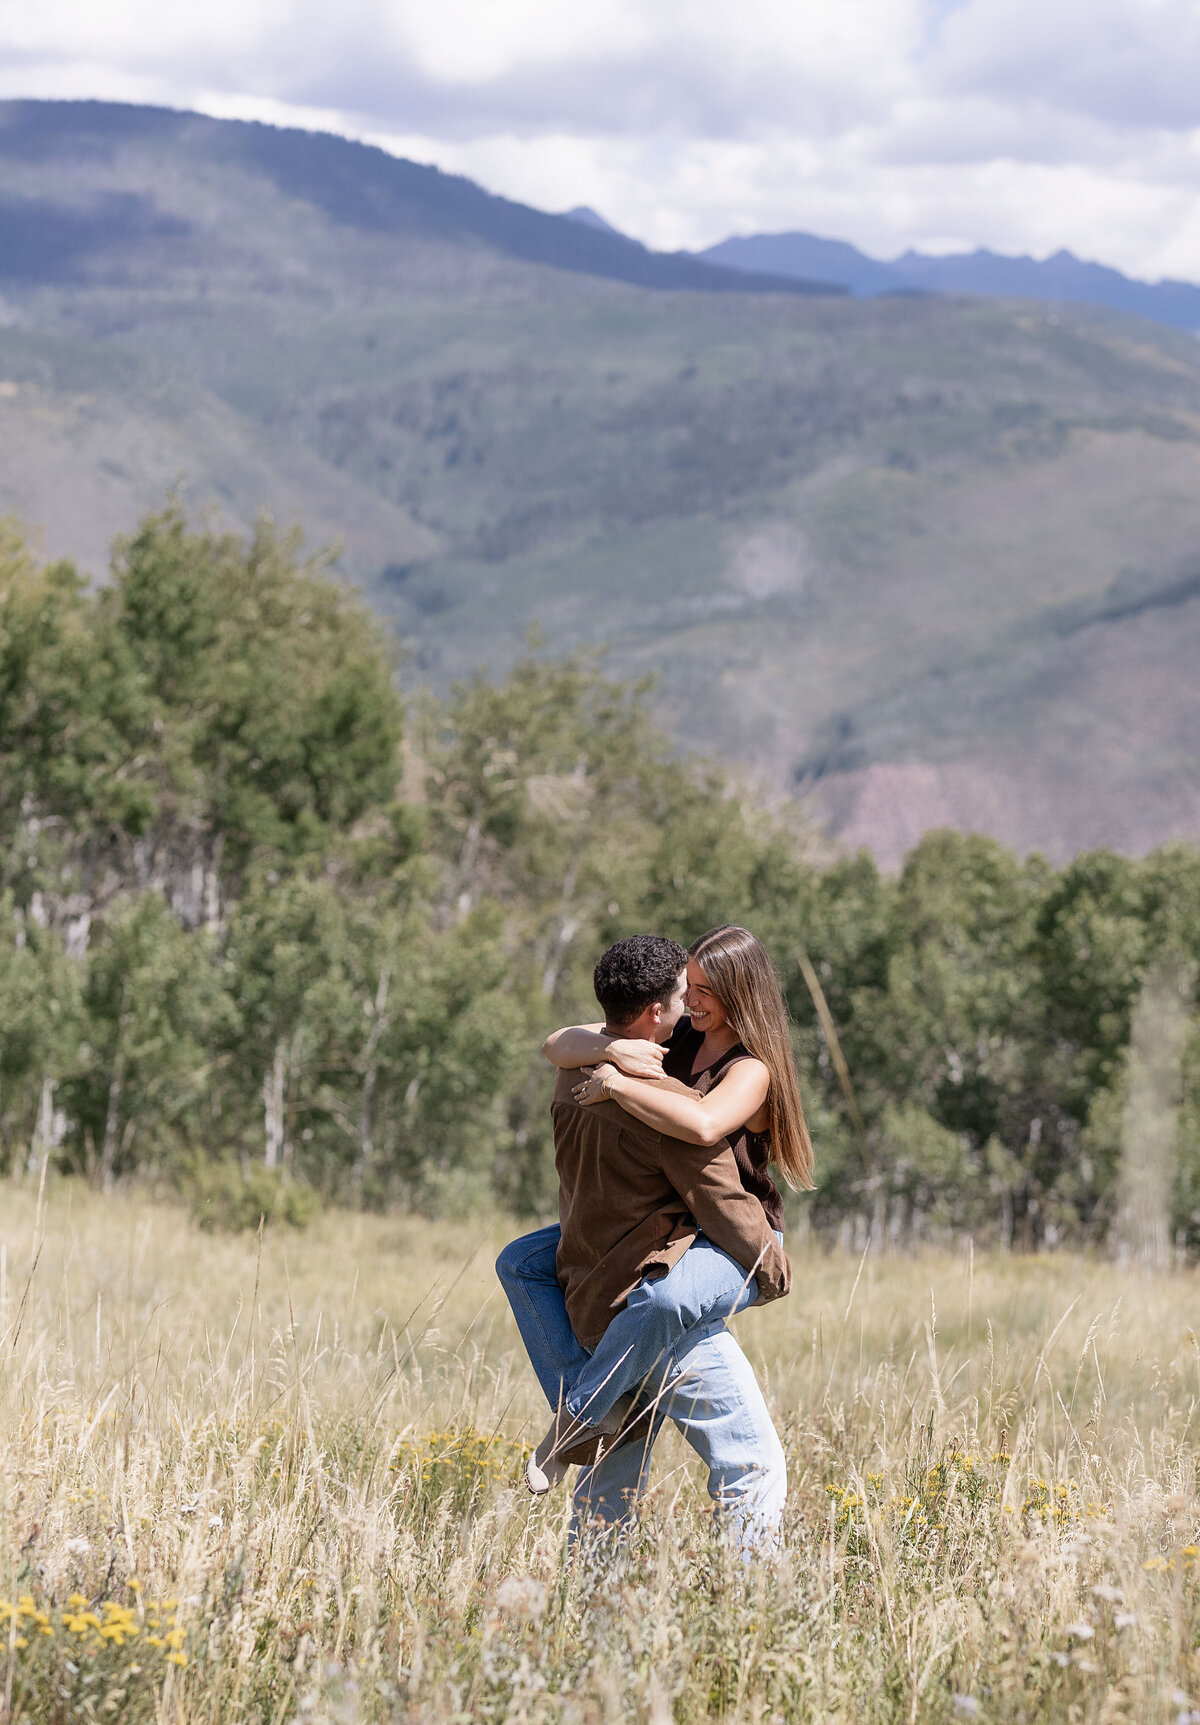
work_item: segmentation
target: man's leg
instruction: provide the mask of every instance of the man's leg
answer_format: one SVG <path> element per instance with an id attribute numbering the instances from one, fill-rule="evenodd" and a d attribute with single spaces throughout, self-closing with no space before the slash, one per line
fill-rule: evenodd
<path id="1" fill-rule="evenodd" d="M 502 1250 L 496 1262 L 496 1271 L 511 1306 L 533 1368 L 552 1408 L 556 1409 L 590 1359 L 575 1336 L 567 1316 L 564 1293 L 556 1272 L 556 1255 L 560 1237 L 560 1227 L 556 1223 L 513 1241 Z"/>
<path id="2" fill-rule="evenodd" d="M 752 1367 L 729 1331 L 720 1328 L 689 1345 L 682 1362 L 673 1361 L 658 1397 L 653 1426 L 644 1441 L 634 1441 L 610 1451 L 595 1467 L 582 1471 L 575 1488 L 575 1526 L 599 1520 L 611 1526 L 631 1519 L 648 1477 L 651 1448 L 664 1417 L 670 1417 L 707 1467 L 709 1492 L 717 1518 L 746 1551 L 774 1544 L 786 1497 L 786 1460 Z"/>
<path id="3" fill-rule="evenodd" d="M 665 1417 L 660 1407 L 649 1423 L 639 1427 L 636 1438 L 607 1452 L 596 1465 L 581 1469 L 574 1488 L 572 1535 L 576 1539 L 589 1527 L 617 1528 L 633 1518 L 638 1500 L 645 1488 L 650 1469 L 652 1449 Z"/>
<path id="4" fill-rule="evenodd" d="M 745 1551 L 770 1547 L 776 1540 L 787 1494 L 786 1457 L 753 1369 L 731 1333 L 722 1329 L 693 1346 L 680 1363 L 679 1375 L 670 1380 L 661 1406 L 708 1468 L 708 1488 L 719 1524 L 724 1524 Z"/>
<path id="5" fill-rule="evenodd" d="M 643 1279 L 631 1293 L 624 1308 L 613 1319 L 597 1347 L 575 1377 L 565 1404 L 573 1417 L 586 1424 L 597 1424 L 621 1394 L 634 1389 L 652 1372 L 660 1382 L 665 1366 L 688 1332 L 698 1325 L 720 1323 L 755 1302 L 758 1290 L 753 1275 L 702 1234 L 665 1276 Z"/>

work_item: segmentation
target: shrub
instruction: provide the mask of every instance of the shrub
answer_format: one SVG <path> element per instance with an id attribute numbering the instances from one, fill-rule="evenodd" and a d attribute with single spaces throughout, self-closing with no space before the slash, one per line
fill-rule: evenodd
<path id="1" fill-rule="evenodd" d="M 238 1232 L 256 1229 L 262 1223 L 279 1222 L 301 1230 L 312 1221 L 322 1205 L 319 1196 L 312 1188 L 297 1182 L 285 1172 L 254 1164 L 248 1167 L 230 1152 L 214 1161 L 198 1157 L 189 1172 L 185 1186 L 193 1219 L 205 1232 Z"/>

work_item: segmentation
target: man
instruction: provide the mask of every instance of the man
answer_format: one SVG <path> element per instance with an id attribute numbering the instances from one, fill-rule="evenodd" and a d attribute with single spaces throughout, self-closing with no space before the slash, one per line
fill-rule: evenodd
<path id="1" fill-rule="evenodd" d="M 761 1301 L 781 1296 L 790 1286 L 790 1268 L 758 1199 L 744 1189 L 729 1145 L 701 1148 L 661 1134 L 609 1101 L 581 1107 L 572 1093 L 579 1074 L 562 1071 L 552 1101 L 561 1222 L 506 1246 L 496 1265 L 542 1387 L 560 1414 L 532 1462 L 531 1489 L 543 1468 L 549 1483 L 588 1420 L 588 1408 L 572 1407 L 572 1389 L 617 1310 L 682 1261 L 700 1231 L 743 1266 Z M 683 1329 L 665 1360 L 644 1360 L 652 1408 L 627 1442 L 618 1442 L 580 1474 L 575 1493 L 577 1520 L 617 1523 L 628 1518 L 648 1476 L 651 1447 L 664 1418 L 671 1418 L 708 1467 L 710 1495 L 747 1543 L 773 1533 L 787 1489 L 782 1449 L 751 1367 L 718 1315 Z M 608 1037 L 664 1043 L 682 1014 L 687 953 L 676 942 L 641 935 L 612 946 L 596 967 L 595 983 Z"/>

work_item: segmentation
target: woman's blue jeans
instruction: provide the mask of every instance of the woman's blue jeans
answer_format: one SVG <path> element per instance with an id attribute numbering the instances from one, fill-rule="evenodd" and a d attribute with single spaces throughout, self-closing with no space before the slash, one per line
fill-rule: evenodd
<path id="1" fill-rule="evenodd" d="M 553 1224 L 514 1241 L 501 1252 L 496 1267 L 539 1382 L 552 1407 L 562 1404 L 586 1424 L 600 1420 L 620 1394 L 640 1387 L 656 1408 L 644 1439 L 611 1452 L 597 1467 L 583 1470 L 576 1486 L 576 1511 L 581 1520 L 623 1521 L 644 1486 L 652 1445 L 664 1418 L 670 1417 L 708 1466 L 710 1494 L 754 1541 L 777 1525 L 786 1492 L 786 1470 L 781 1446 L 751 1367 L 725 1326 L 726 1319 L 755 1301 L 757 1284 L 728 1256 L 702 1234 L 666 1276 L 639 1282 L 591 1355 L 573 1335 L 555 1265 L 560 1229 Z"/>
<path id="2" fill-rule="evenodd" d="M 615 1314 L 596 1349 L 590 1354 L 579 1345 L 567 1317 L 564 1294 L 555 1269 L 560 1229 L 556 1223 L 511 1242 L 501 1253 L 495 1264 L 538 1378 L 552 1406 L 564 1402 L 571 1415 L 587 1425 L 600 1421 L 620 1395 L 636 1388 L 686 1342 L 691 1347 L 723 1326 L 727 1319 L 755 1302 L 757 1283 L 730 1257 L 702 1234 L 665 1276 L 643 1279 L 630 1294 L 624 1308 Z"/>

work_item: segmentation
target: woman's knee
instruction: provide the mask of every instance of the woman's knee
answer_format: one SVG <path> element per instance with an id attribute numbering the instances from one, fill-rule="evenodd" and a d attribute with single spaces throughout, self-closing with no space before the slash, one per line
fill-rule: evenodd
<path id="1" fill-rule="evenodd" d="M 664 1317 L 681 1319 L 680 1289 L 672 1284 L 670 1275 L 644 1280 L 637 1291 L 638 1304 L 647 1315 L 660 1319 Z"/>
<path id="2" fill-rule="evenodd" d="M 655 1333 L 666 1340 L 677 1341 L 686 1334 L 696 1343 L 714 1325 L 723 1322 L 740 1305 L 734 1297 L 738 1290 L 712 1286 L 685 1276 L 669 1276 L 642 1284 L 637 1294 L 643 1320 L 653 1326 Z"/>

